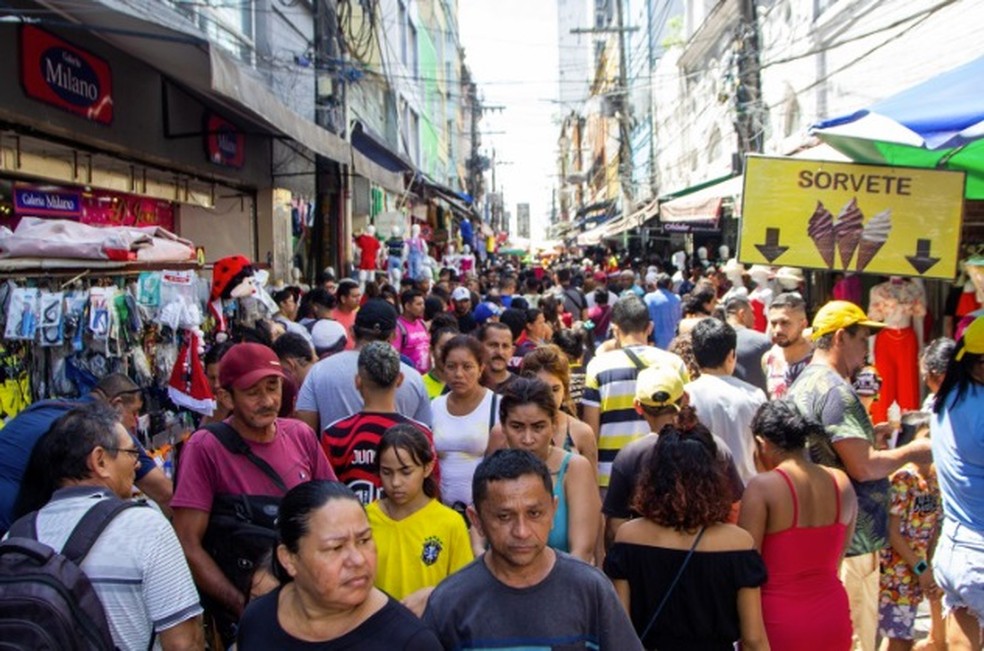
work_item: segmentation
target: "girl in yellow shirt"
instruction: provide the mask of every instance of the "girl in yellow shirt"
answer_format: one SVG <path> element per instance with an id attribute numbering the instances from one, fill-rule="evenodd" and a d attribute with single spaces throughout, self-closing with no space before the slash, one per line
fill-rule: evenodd
<path id="1" fill-rule="evenodd" d="M 420 617 L 431 591 L 443 579 L 473 560 L 473 554 L 465 522 L 461 515 L 437 500 L 438 486 L 432 474 L 435 466 L 435 453 L 424 433 L 413 424 L 398 424 L 386 430 L 377 449 L 379 472 L 385 496 L 369 505 L 367 511 L 378 553 L 378 559 L 375 586 L 403 602 Z"/>

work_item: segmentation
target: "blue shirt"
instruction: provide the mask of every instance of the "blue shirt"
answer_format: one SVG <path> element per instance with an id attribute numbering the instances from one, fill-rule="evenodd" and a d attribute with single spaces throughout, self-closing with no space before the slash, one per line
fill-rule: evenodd
<path id="1" fill-rule="evenodd" d="M 92 395 L 80 399 L 43 401 L 35 403 L 17 415 L 0 430 L 0 532 L 7 530 L 13 522 L 14 508 L 28 461 L 36 443 L 50 428 L 55 421 L 73 408 L 87 404 L 96 399 Z M 134 445 L 142 451 L 139 459 L 140 465 L 136 473 L 136 480 L 141 479 L 157 465 L 132 435 Z"/>
<path id="2" fill-rule="evenodd" d="M 664 289 L 660 289 L 645 295 L 644 300 L 649 312 L 650 318 L 654 324 L 653 337 L 655 345 L 662 349 L 666 350 L 676 334 L 676 329 L 682 315 L 681 299 L 676 294 Z"/>
<path id="3" fill-rule="evenodd" d="M 984 532 L 984 386 L 973 382 L 959 402 L 955 402 L 956 390 L 951 391 L 940 414 L 934 414 L 930 424 L 933 459 L 936 467 L 945 516 L 979 533 Z"/>

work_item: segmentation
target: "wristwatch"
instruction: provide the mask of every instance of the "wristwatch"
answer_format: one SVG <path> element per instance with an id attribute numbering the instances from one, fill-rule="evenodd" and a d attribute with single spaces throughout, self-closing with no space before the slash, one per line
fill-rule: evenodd
<path id="1" fill-rule="evenodd" d="M 921 560 L 913 566 L 913 571 L 917 577 L 921 575 L 929 568 L 928 564 L 925 560 Z"/>

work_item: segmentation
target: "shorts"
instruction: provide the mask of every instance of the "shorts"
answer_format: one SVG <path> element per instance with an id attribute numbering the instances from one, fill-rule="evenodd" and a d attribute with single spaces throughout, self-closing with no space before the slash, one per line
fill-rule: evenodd
<path id="1" fill-rule="evenodd" d="M 878 614 L 878 633 L 879 637 L 901 640 L 914 640 L 914 627 L 917 615 L 918 607 L 917 603 L 898 604 L 884 597 L 880 600 Z"/>
<path id="2" fill-rule="evenodd" d="M 984 626 L 984 532 L 976 531 L 945 517 L 944 522 L 933 560 L 935 580 L 943 592 L 943 604 L 945 612 L 958 608 L 966 608 Z"/>

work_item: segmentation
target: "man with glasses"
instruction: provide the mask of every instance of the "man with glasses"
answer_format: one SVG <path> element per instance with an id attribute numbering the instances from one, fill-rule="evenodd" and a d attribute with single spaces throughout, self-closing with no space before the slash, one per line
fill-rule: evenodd
<path id="1" fill-rule="evenodd" d="M 861 308 L 847 301 L 830 301 L 819 310 L 813 321 L 813 337 L 815 348 L 811 362 L 801 373 L 789 389 L 788 396 L 804 415 L 814 418 L 824 426 L 826 437 L 812 439 L 809 452 L 815 462 L 842 470 L 848 474 L 857 495 L 859 513 L 856 527 L 841 567 L 841 579 L 848 591 L 854 635 L 854 649 L 870 651 L 875 650 L 879 591 L 879 551 L 888 545 L 888 521 L 890 490 L 889 475 L 907 463 L 929 463 L 931 459 L 929 439 L 919 439 L 896 449 L 877 450 L 874 446 L 876 432 L 890 427 L 888 423 L 873 424 L 852 385 L 851 378 L 866 362 L 869 336 L 882 328 L 885 324 L 870 320 Z"/>
<path id="2" fill-rule="evenodd" d="M 7 423 L 0 431 L 0 532 L 6 532 L 13 520 L 14 505 L 30 455 L 37 442 L 57 419 L 76 407 L 97 401 L 109 404 L 120 416 L 123 425 L 131 435 L 132 446 L 140 451 L 138 468 L 136 472 L 135 483 L 138 489 L 166 510 L 172 495 L 172 483 L 132 435 L 136 428 L 138 416 L 143 405 L 140 388 L 127 376 L 121 373 L 112 373 L 100 380 L 89 395 L 76 400 L 60 399 L 41 401 L 30 406 Z"/>
<path id="3" fill-rule="evenodd" d="M 177 538 L 167 519 L 154 508 L 136 507 L 122 510 L 112 517 L 80 563 L 101 603 L 116 647 L 122 649 L 158 648 L 165 649 L 204 649 L 198 594 Z M 102 401 L 94 401 L 70 410 L 56 421 L 38 443 L 31 459 L 32 470 L 43 468 L 46 472 L 30 472 L 19 505 L 28 511 L 40 506 L 34 519 L 37 540 L 60 551 L 80 521 L 93 508 L 109 500 L 129 500 L 142 452 L 120 422 L 118 413 Z"/>

